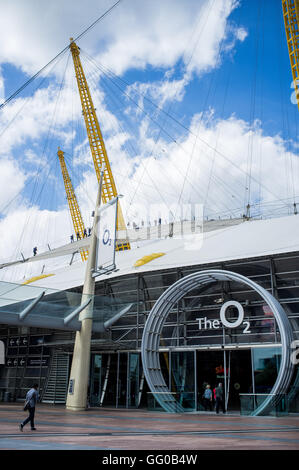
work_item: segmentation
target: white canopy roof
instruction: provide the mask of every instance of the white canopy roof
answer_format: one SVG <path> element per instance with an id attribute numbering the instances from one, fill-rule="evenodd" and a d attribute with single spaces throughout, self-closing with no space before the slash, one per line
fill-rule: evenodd
<path id="1" fill-rule="evenodd" d="M 110 274 L 108 278 L 123 276 L 128 274 L 187 266 L 206 264 L 230 260 L 236 260 L 289 252 L 299 252 L 299 216 L 294 216 L 272 219 L 247 221 L 228 227 L 193 235 L 189 235 L 184 238 L 168 238 L 136 243 L 136 247 L 128 251 L 116 252 L 116 263 L 118 271 Z M 83 285 L 86 264 L 80 261 L 69 266 L 50 272 L 53 276 L 36 281 L 30 285 L 40 286 L 62 290 Z M 138 267 L 134 267 L 135 262 L 145 256 L 155 253 L 164 253 L 166 254 Z M 107 279 L 107 275 L 101 275 L 96 280 Z"/>

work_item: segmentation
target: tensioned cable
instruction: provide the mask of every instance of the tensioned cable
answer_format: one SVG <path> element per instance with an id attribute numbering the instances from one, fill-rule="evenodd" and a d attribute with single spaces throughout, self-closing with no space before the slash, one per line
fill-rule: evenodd
<path id="1" fill-rule="evenodd" d="M 57 108 L 64 82 L 68 63 L 69 61 L 69 56 L 68 58 L 60 85 L 56 101 L 54 110 L 50 124 L 48 132 L 42 153 L 42 157 L 44 156 L 49 140 L 51 131 L 55 124 Z M 37 203 L 44 189 L 46 183 L 52 170 L 53 164 L 57 160 L 52 160 L 52 162 L 49 166 L 47 175 L 44 181 L 41 189 L 37 195 L 37 197 L 35 193 L 37 192 L 37 182 L 39 178 L 37 176 L 34 187 L 30 201 L 33 206 L 35 197 L 36 199 L 35 203 Z M 28 226 L 31 215 L 31 213 L 29 212 L 21 233 L 18 244 L 15 246 L 19 247 L 21 245 L 21 241 L 24 235 L 25 229 Z"/>
<path id="2" fill-rule="evenodd" d="M 145 98 L 146 100 L 150 102 L 156 107 L 158 106 L 154 104 L 156 103 L 152 103 L 146 96 Z M 130 97 L 129 97 L 134 103 L 137 107 L 139 105 Z M 125 94 L 123 90 L 118 86 L 117 86 L 121 91 L 121 92 Z M 171 139 L 176 142 L 176 141 L 171 135 L 170 137 Z M 231 213 L 235 211 L 236 209 L 234 210 L 230 210 Z M 115 77 L 117 78 L 122 81 L 124 80 L 120 79 L 119 78 L 119 77 Z M 210 145 L 205 142 L 206 144 L 212 148 Z M 144 110 L 143 108 L 142 111 L 143 112 L 146 114 Z M 175 117 L 174 119 L 172 115 L 171 118 L 175 120 Z M 220 153 L 221 156 L 221 154 L 220 152 L 216 150 L 216 152 Z M 99 67 L 97 66 L 99 69 L 100 70 L 102 71 Z M 113 80 L 109 79 L 113 82 L 114 84 Z M 285 205 L 288 207 L 288 206 L 286 203 Z M 163 109 L 162 112 L 165 112 Z M 229 162 L 232 163 L 234 166 L 233 162 Z M 284 201 L 282 198 L 281 201 Z M 106 73 L 103 74 L 107 75 Z M 182 125 L 181 123 L 178 124 Z M 274 197 L 276 197 L 275 194 Z M 144 96 L 143 94 L 142 96 Z M 184 125 L 183 127 L 185 127 Z M 215 150 L 214 148 L 213 150 Z M 113 72 L 112 73 L 113 75 Z M 109 75 L 108 76 L 109 78 Z M 225 159 L 225 156 L 224 157 Z"/>
<path id="3" fill-rule="evenodd" d="M 253 147 L 254 135 L 253 130 L 256 108 L 256 100 L 257 78 L 259 62 L 260 47 L 261 25 L 261 21 L 262 9 L 263 1 L 259 1 L 257 8 L 256 32 L 255 47 L 255 62 L 253 70 L 252 86 L 251 91 L 251 101 L 249 122 L 252 127 L 249 132 L 248 144 L 247 163 L 247 173 L 245 185 L 244 204 L 244 210 L 246 214 L 246 201 L 249 206 L 251 198 L 251 181 L 252 171 L 253 151 Z"/>
<path id="4" fill-rule="evenodd" d="M 140 107 L 138 103 L 136 103 L 130 96 L 131 101 L 142 111 L 142 113 L 146 115 L 170 138 L 170 140 L 174 142 L 180 148 L 185 152 L 183 153 L 187 153 L 187 152 L 181 144 L 177 142 L 177 140 L 164 129 L 161 125 L 161 124 L 154 120 L 145 110 Z M 123 90 L 116 85 L 114 81 L 108 76 L 103 72 L 105 77 L 106 76 L 118 89 L 120 89 L 121 93 L 125 94 Z M 198 189 L 187 179 L 190 185 L 191 185 L 195 192 L 199 194 Z M 176 166 L 174 166 L 177 172 L 181 174 Z M 95 65 L 100 71 L 100 69 L 98 66 L 96 62 Z M 193 134 L 194 136 L 194 133 L 190 133 Z"/>
<path id="5" fill-rule="evenodd" d="M 147 169 L 142 160 L 140 160 L 141 164 L 146 172 L 156 190 L 160 197 L 163 202 L 164 202 L 165 206 L 169 208 L 162 193 L 158 187 L 155 183 L 154 179 L 151 176 Z M 86 54 L 84 52 L 84 56 L 92 63 L 92 59 Z M 120 128 L 123 133 L 124 131 L 120 123 L 118 123 Z M 135 149 L 133 149 L 134 152 L 137 156 L 137 153 Z M 95 62 L 96 66 L 98 65 Z M 132 146 L 131 142 L 130 145 Z M 141 110 L 140 106 L 139 107 Z M 162 130 L 161 126 L 160 127 Z M 111 82 L 111 79 L 110 80 Z M 131 203 L 130 204 L 131 206 Z"/>
<path id="6" fill-rule="evenodd" d="M 3 108 L 12 100 L 22 91 L 33 81 L 51 64 L 71 46 L 68 45 L 63 49 L 50 61 L 35 74 L 28 80 L 25 83 L 0 105 L 0 110 Z M 91 29 L 100 21 L 110 13 L 116 6 L 120 4 L 124 0 L 119 0 L 115 3 L 98 18 L 87 28 L 80 34 L 74 38 L 74 41 L 78 41 L 80 39 Z"/>
<path id="7" fill-rule="evenodd" d="M 114 81 L 109 75 L 110 74 L 114 78 L 115 78 L 129 86 L 129 84 L 123 79 L 119 77 L 106 67 L 101 64 L 97 64 L 99 70 L 109 78 L 122 93 L 126 96 L 143 112 L 148 116 L 150 120 L 156 124 L 159 128 L 161 127 L 149 114 L 141 108 L 139 104 Z M 163 113 L 168 115 L 174 122 L 189 132 L 190 134 L 195 136 L 194 132 L 189 128 L 187 127 L 172 115 L 168 113 L 162 108 L 149 99 L 149 98 L 140 92 L 136 92 L 139 94 L 147 101 L 149 101 L 152 105 Z M 202 138 L 198 136 L 198 139 L 202 142 L 208 147 L 219 155 L 232 165 L 239 171 L 246 175 L 248 173 L 221 152 L 217 149 L 207 142 Z M 279 198 L 268 188 L 263 184 L 260 185 L 270 194 L 275 197 L 279 200 Z M 176 139 L 172 136 L 164 129 L 163 131 L 173 142 L 177 143 Z M 254 178 L 251 174 L 251 180 L 257 184 L 261 184 Z M 104 71 L 107 69 L 108 73 Z"/>
<path id="8" fill-rule="evenodd" d="M 213 0 L 212 5 L 207 6 L 206 17 L 204 18 L 200 17 L 200 21 L 204 24 L 199 33 L 194 45 L 193 49 L 187 62 L 185 68 L 186 73 L 188 73 L 189 64 L 190 65 L 198 45 L 200 39 L 208 20 L 215 3 L 215 0 Z M 179 205 L 184 188 L 185 183 L 187 178 L 189 169 L 193 155 L 192 153 L 189 161 L 189 165 L 187 166 L 186 173 L 183 183 L 181 193 L 178 200 L 178 205 Z M 171 102 L 168 109 L 168 113 L 165 116 L 163 127 L 164 127 L 172 106 Z M 156 143 L 161 138 L 162 128 L 160 128 Z M 196 144 L 196 139 L 193 146 L 193 151 L 194 151 Z M 139 185 L 140 185 L 144 174 L 141 176 Z M 134 197 L 139 187 L 138 185 L 135 192 Z M 175 221 L 176 216 L 176 212 L 173 216 Z M 208 93 L 209 94 L 211 87 L 211 83 Z M 176 90 L 175 97 L 177 93 Z M 178 85 L 177 88 L 178 90 Z M 203 118 L 203 113 L 202 116 Z"/>
<path id="9" fill-rule="evenodd" d="M 200 193 L 197 187 L 196 187 L 189 181 L 188 181 L 192 188 L 193 188 L 194 192 L 200 195 Z M 182 145 L 178 144 L 171 136 L 172 141 L 173 139 L 179 147 L 180 148 L 185 152 L 183 153 L 187 153 L 187 152 Z M 153 182 L 153 180 L 151 176 L 148 172 L 146 168 L 145 167 L 145 171 L 148 175 L 152 182 Z M 182 176 L 177 166 L 173 165 L 173 166 L 179 174 L 181 176 Z M 160 124 L 158 124 L 161 130 L 161 131 L 165 131 L 167 133 L 164 129 Z M 220 184 L 224 185 L 225 183 L 224 181 L 220 181 Z M 162 194 L 158 191 L 162 199 L 163 201 L 163 197 Z M 156 185 L 154 184 L 155 189 L 157 189 Z M 227 191 L 229 191 L 229 187 L 228 185 Z M 141 111 L 146 114 L 144 110 Z M 110 81 L 112 80 L 108 77 Z M 167 206 L 166 202 L 165 205 Z M 203 150 L 202 153 L 204 153 Z M 213 178 L 215 178 L 214 175 Z M 227 208 L 228 210 L 230 209 L 228 208 Z M 164 193 L 165 195 L 165 190 Z"/>
<path id="10" fill-rule="evenodd" d="M 277 26 L 280 34 L 280 38 L 277 34 L 277 46 L 279 65 L 278 67 L 280 84 L 281 100 L 281 110 L 283 131 L 286 136 L 287 150 L 284 158 L 285 162 L 286 184 L 286 194 L 289 195 L 293 194 L 294 202 L 295 204 L 295 185 L 294 178 L 293 159 L 291 154 L 290 141 L 290 129 L 289 114 L 286 108 L 287 99 L 284 95 L 285 88 L 283 84 L 282 70 L 284 69 L 283 59 L 280 53 L 281 48 L 279 47 L 280 43 L 279 40 L 281 39 L 285 40 L 285 34 L 283 26 L 281 20 Z"/>
<path id="11" fill-rule="evenodd" d="M 171 139 L 172 140 L 186 153 L 186 152 L 182 145 L 177 142 L 165 129 L 162 129 L 162 126 L 151 118 L 151 116 L 149 116 L 151 120 L 157 124 Z M 212 175 L 213 179 L 215 179 L 217 183 L 225 186 L 225 181 L 220 179 L 221 178 L 214 176 L 216 175 Z M 192 187 L 195 192 L 199 194 L 198 188 L 196 188 L 189 180 L 189 183 Z M 141 109 L 139 105 L 131 98 L 131 99 L 137 107 L 139 107 L 144 114 L 147 114 L 144 109 Z M 100 70 L 100 69 L 97 64 L 94 60 L 90 58 L 90 62 L 95 62 L 95 66 Z M 227 187 L 226 192 L 231 193 L 230 188 L 228 184 Z M 108 76 L 108 79 L 113 83 L 114 83 L 112 79 Z M 176 167 L 175 166 L 177 172 L 179 172 L 178 168 Z M 123 93 L 123 89 L 120 89 L 122 93 Z M 88 56 L 86 53 L 86 58 L 88 58 Z M 233 212 L 227 208 L 231 213 Z M 104 73 L 104 76 L 108 75 Z M 202 153 L 204 153 L 203 150 Z"/>

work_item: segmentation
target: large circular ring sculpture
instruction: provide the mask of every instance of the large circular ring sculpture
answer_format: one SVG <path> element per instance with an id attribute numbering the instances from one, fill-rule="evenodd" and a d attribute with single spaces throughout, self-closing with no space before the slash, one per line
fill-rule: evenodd
<path id="1" fill-rule="evenodd" d="M 282 348 L 280 369 L 275 383 L 270 393 L 263 403 L 251 414 L 255 416 L 265 414 L 274 406 L 277 404 L 281 396 L 286 393 L 292 377 L 294 366 L 291 361 L 291 343 L 293 339 L 292 329 L 286 313 L 278 301 L 266 290 L 251 280 L 239 274 L 228 271 L 220 270 L 206 270 L 189 275 L 176 282 L 165 291 L 156 302 L 150 313 L 145 325 L 143 334 L 141 350 L 144 373 L 149 387 L 154 397 L 166 412 L 184 412 L 183 408 L 175 399 L 169 390 L 162 375 L 159 356 L 159 350 L 160 338 L 165 321 L 170 311 L 176 304 L 181 299 L 190 291 L 198 287 L 217 281 L 235 281 L 244 284 L 257 292 L 267 304 L 273 313 L 277 323 L 280 332 Z"/>

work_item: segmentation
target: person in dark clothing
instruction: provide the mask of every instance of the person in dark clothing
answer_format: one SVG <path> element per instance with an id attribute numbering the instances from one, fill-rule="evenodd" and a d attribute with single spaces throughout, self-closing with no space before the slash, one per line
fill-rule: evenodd
<path id="1" fill-rule="evenodd" d="M 216 414 L 219 414 L 219 409 L 221 406 L 223 413 L 225 413 L 225 409 L 224 398 L 223 388 L 222 383 L 219 383 L 219 384 L 215 391 L 216 399 Z"/>
<path id="2" fill-rule="evenodd" d="M 84 229 L 83 238 L 86 238 L 87 236 L 87 231 L 88 230 Z"/>
<path id="3" fill-rule="evenodd" d="M 76 235 L 77 237 L 77 241 L 80 240 L 81 240 L 81 237 L 78 231 Z"/>
<path id="4" fill-rule="evenodd" d="M 38 398 L 38 384 L 34 384 L 32 388 L 27 392 L 26 396 L 26 400 L 25 404 L 27 405 L 27 409 L 29 412 L 29 416 L 21 423 L 19 427 L 21 432 L 22 431 L 24 427 L 29 421 L 31 425 L 31 430 L 36 430 L 35 426 L 34 425 L 34 421 L 35 409 Z"/>
<path id="5" fill-rule="evenodd" d="M 92 235 L 91 234 L 91 228 L 88 228 L 88 236 Z"/>
<path id="6" fill-rule="evenodd" d="M 70 237 L 71 243 L 75 242 L 74 241 L 74 237 L 72 234 Z"/>
<path id="7" fill-rule="evenodd" d="M 33 255 L 36 256 L 37 252 L 37 247 L 34 247 L 33 250 Z"/>

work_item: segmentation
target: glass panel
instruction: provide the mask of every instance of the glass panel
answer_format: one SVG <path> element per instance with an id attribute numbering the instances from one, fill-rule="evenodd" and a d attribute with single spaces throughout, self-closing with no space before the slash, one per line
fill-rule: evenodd
<path id="1" fill-rule="evenodd" d="M 185 351 L 181 352 L 171 352 L 171 391 L 179 394 L 178 398 L 180 405 L 187 410 L 195 410 L 195 375 L 194 352 L 192 351 L 188 352 Z"/>
<path id="2" fill-rule="evenodd" d="M 127 405 L 127 371 L 128 357 L 128 353 L 119 353 L 118 370 L 118 395 L 117 406 L 120 407 L 126 407 Z"/>
<path id="3" fill-rule="evenodd" d="M 13 284 L 0 282 L 0 314 L 13 315 L 13 319 L 27 307 L 41 294 L 46 293 L 30 312 L 28 318 L 33 318 L 37 316 L 44 318 L 48 317 L 52 319 L 62 320 L 72 313 L 80 306 L 82 301 L 89 300 L 90 296 L 84 296 L 80 293 L 69 291 L 60 291 L 33 286 Z M 94 323 L 103 323 L 116 315 L 129 305 L 136 304 L 136 290 L 135 288 L 133 299 L 119 297 L 115 298 L 108 296 L 95 295 L 92 299 L 93 303 L 93 319 Z M 64 326 L 57 322 L 57 328 Z M 5 323 L 9 323 L 9 318 L 6 317 Z M 43 324 L 37 326 L 43 327 L 48 325 Z M 26 318 L 22 321 L 26 326 Z"/>
<path id="4" fill-rule="evenodd" d="M 239 351 L 226 351 L 227 380 L 227 388 L 228 392 L 227 401 L 227 410 L 240 410 L 240 393 L 253 393 L 252 383 L 251 350 L 241 350 Z"/>
<path id="5" fill-rule="evenodd" d="M 273 386 L 276 380 L 280 365 L 281 357 L 281 347 L 274 347 L 270 348 L 257 348 L 253 349 L 253 366 L 254 370 L 255 392 L 257 394 L 264 394 L 270 393 Z"/>
<path id="6" fill-rule="evenodd" d="M 240 394 L 241 408 L 241 412 L 240 410 L 241 415 L 251 415 L 269 396 L 273 397 L 271 406 L 269 410 L 267 411 L 267 415 L 275 416 L 288 415 L 288 400 L 286 395 L 274 396 L 267 394 L 243 394 L 245 395 Z"/>
<path id="7" fill-rule="evenodd" d="M 102 354 L 98 354 L 93 356 L 92 368 L 91 375 L 91 383 L 90 400 L 91 406 L 100 406 L 100 402 L 102 386 Z"/>
<path id="8" fill-rule="evenodd" d="M 103 406 L 111 406 L 116 407 L 116 400 L 117 378 L 117 373 L 116 375 L 118 361 L 117 354 L 103 354 L 102 359 L 102 382 L 103 384 L 102 393 L 106 392 L 105 393 L 103 402 Z"/>
<path id="9" fill-rule="evenodd" d="M 129 407 L 138 407 L 139 393 L 139 375 L 140 361 L 140 357 L 138 353 L 130 353 L 129 356 L 129 396 L 128 403 Z"/>

